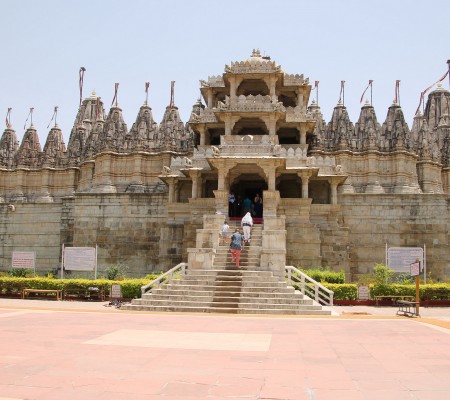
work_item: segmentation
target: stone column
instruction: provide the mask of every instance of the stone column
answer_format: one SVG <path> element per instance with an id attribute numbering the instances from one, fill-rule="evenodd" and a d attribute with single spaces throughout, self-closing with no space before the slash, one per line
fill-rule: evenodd
<path id="1" fill-rule="evenodd" d="M 166 179 L 166 181 L 169 187 L 168 200 L 168 202 L 169 204 L 174 202 L 175 200 L 175 180 L 173 177 L 171 178 Z"/>
<path id="2" fill-rule="evenodd" d="M 303 95 L 302 91 L 298 90 L 297 91 L 297 107 L 303 108 L 304 107 L 303 100 Z"/>
<path id="3" fill-rule="evenodd" d="M 332 179 L 331 179 L 330 183 L 331 189 L 331 204 L 337 204 L 337 188 L 338 182 Z"/>
<path id="4" fill-rule="evenodd" d="M 301 179 L 302 187 L 302 198 L 308 198 L 309 196 L 309 174 L 307 173 L 298 173 L 298 175 Z"/>
<path id="5" fill-rule="evenodd" d="M 271 167 L 268 172 L 268 190 L 271 191 L 275 191 L 276 185 L 276 172 L 274 167 Z"/>
<path id="6" fill-rule="evenodd" d="M 200 136 L 200 145 L 204 146 L 206 144 L 205 135 L 206 129 L 205 125 L 199 125 L 198 128 Z"/>
<path id="7" fill-rule="evenodd" d="M 300 133 L 300 144 L 306 144 L 306 126 L 302 125 L 298 128 L 298 129 Z"/>
<path id="8" fill-rule="evenodd" d="M 229 77 L 230 87 L 230 102 L 232 103 L 236 101 L 236 93 L 237 85 L 236 78 L 235 76 L 231 76 Z"/>
<path id="9" fill-rule="evenodd" d="M 192 171 L 191 169 L 190 173 L 191 179 L 192 177 L 192 192 L 191 197 L 194 199 L 196 199 L 198 195 L 198 187 L 199 175 L 199 171 Z"/>
<path id="10" fill-rule="evenodd" d="M 229 114 L 225 114 L 223 119 L 225 123 L 225 135 L 231 135 L 232 133 L 232 126 L 231 115 Z"/>
<path id="11" fill-rule="evenodd" d="M 212 107 L 213 109 L 213 92 L 211 88 L 209 88 L 207 92 L 207 107 L 211 109 Z"/>

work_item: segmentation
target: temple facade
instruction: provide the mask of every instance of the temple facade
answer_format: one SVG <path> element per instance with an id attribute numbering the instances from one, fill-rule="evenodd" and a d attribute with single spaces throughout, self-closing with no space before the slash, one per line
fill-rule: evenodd
<path id="1" fill-rule="evenodd" d="M 182 123 L 177 107 L 171 102 L 159 124 L 154 120 L 151 107 L 145 102 L 139 110 L 135 121 L 129 130 L 117 103 L 106 114 L 101 98 L 94 93 L 81 102 L 66 148 L 61 130 L 56 124 L 50 131 L 42 150 L 36 128 L 30 125 L 20 144 L 12 127 L 5 129 L 0 141 L 0 269 L 9 270 L 12 251 L 36 251 L 38 271 L 45 272 L 60 266 L 62 246 L 98 246 L 99 270 L 115 263 L 126 264 L 134 276 L 167 270 L 183 260 L 192 268 L 207 268 L 213 265 L 220 226 L 227 215 L 241 218 L 242 208 L 229 209 L 229 194 L 233 193 L 237 203 L 245 198 L 261 197 L 262 244 L 257 252 L 261 268 L 281 275 L 286 264 L 301 267 L 328 267 L 345 271 L 350 281 L 371 271 L 375 263 L 385 263 L 386 247 L 426 247 L 427 270 L 435 279 L 448 279 L 450 275 L 450 216 L 449 205 L 450 163 L 450 92 L 439 86 L 428 97 L 424 113 L 417 112 L 410 129 L 397 102 L 389 107 L 384 122 L 380 123 L 373 107 L 368 102 L 363 106 L 357 123 L 351 121 L 344 105 L 340 101 L 335 107 L 330 121 L 325 123 L 319 104 L 310 100 L 312 87 L 307 77 L 285 73 L 279 64 L 255 50 L 248 59 L 226 65 L 223 74 L 200 81 L 201 98 L 194 104 L 188 123 Z"/>

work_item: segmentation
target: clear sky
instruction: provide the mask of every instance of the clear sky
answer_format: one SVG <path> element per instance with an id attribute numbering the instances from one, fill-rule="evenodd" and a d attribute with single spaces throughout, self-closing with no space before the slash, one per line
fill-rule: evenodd
<path id="1" fill-rule="evenodd" d="M 346 1 L 328 0 L 290 1 L 244 0 L 210 1 L 95 0 L 0 0 L 0 47 L 2 55 L 0 65 L 0 119 L 3 133 L 7 108 L 12 107 L 11 121 L 20 141 L 24 133 L 24 124 L 30 107 L 34 107 L 33 121 L 43 147 L 50 128 L 47 129 L 55 105 L 59 107 L 58 120 L 67 144 L 79 104 L 78 75 L 80 67 L 86 67 L 83 98 L 89 96 L 93 89 L 102 97 L 107 113 L 113 99 L 115 82 L 120 82 L 118 100 L 129 130 L 145 97 L 145 82 L 150 81 L 149 103 L 159 124 L 170 99 L 170 81 L 175 80 L 175 103 L 179 108 L 183 121 L 187 122 L 192 107 L 199 95 L 199 80 L 223 73 L 225 64 L 246 59 L 255 47 L 279 63 L 284 71 L 291 74 L 304 74 L 311 82 L 320 81 L 319 102 L 327 124 L 339 97 L 341 80 L 345 80 L 345 103 L 353 123 L 357 121 L 361 106 L 360 97 L 369 79 L 373 79 L 373 102 L 379 122 L 383 122 L 394 97 L 396 79 L 400 81 L 400 101 L 410 128 L 421 92 L 446 72 L 450 51 L 449 41 L 450 33 L 450 0 L 413 1 L 409 0 Z M 448 89 L 448 78 L 443 85 Z"/>

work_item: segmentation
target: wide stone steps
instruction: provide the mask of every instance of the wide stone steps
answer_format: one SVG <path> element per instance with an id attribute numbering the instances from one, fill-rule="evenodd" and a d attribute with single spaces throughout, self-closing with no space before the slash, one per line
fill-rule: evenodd
<path id="1" fill-rule="evenodd" d="M 184 312 L 253 314 L 296 315 L 330 315 L 329 311 L 324 310 L 310 299 L 304 296 L 283 281 L 273 276 L 271 272 L 265 271 L 238 269 L 234 267 L 228 267 L 224 269 L 204 270 L 188 270 L 186 275 L 180 279 L 164 285 L 144 295 L 142 299 L 134 299 L 131 304 L 122 306 L 123 309 L 139 311 Z"/>

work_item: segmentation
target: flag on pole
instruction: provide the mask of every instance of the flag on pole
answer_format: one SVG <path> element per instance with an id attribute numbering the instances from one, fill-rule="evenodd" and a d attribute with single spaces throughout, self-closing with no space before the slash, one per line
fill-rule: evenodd
<path id="1" fill-rule="evenodd" d="M 171 81 L 171 92 L 170 103 L 170 107 L 171 109 L 174 105 L 174 91 L 175 81 Z"/>
<path id="2" fill-rule="evenodd" d="M 400 97 L 399 90 L 400 80 L 396 80 L 395 92 L 395 96 L 394 100 L 395 104 L 400 104 Z"/>
<path id="3" fill-rule="evenodd" d="M 79 104 L 81 107 L 82 99 L 82 95 L 84 80 L 84 72 L 87 70 L 83 67 L 81 67 L 79 71 L 79 89 L 80 95 Z"/>
<path id="4" fill-rule="evenodd" d="M 112 107 L 115 102 L 115 107 L 119 106 L 118 105 L 118 91 L 119 83 L 115 83 L 115 90 L 114 95 L 111 105 Z"/>
<path id="5" fill-rule="evenodd" d="M 100 113 L 100 97 L 97 97 L 96 102 L 95 113 L 96 111 L 95 115 L 95 119 L 98 120 L 98 117 Z"/>
<path id="6" fill-rule="evenodd" d="M 342 102 L 343 106 L 344 105 L 345 95 L 345 82 L 343 79 L 341 82 L 341 87 L 340 91 L 339 102 L 343 101 Z"/>
<path id="7" fill-rule="evenodd" d="M 449 74 L 450 68 L 449 68 L 441 78 L 428 87 L 423 91 L 421 93 L 419 104 L 417 108 L 416 113 L 417 114 L 420 108 L 420 106 L 424 100 L 424 97 L 427 92 L 435 85 L 443 81 Z"/>
<path id="8" fill-rule="evenodd" d="M 369 82 L 367 86 L 362 94 L 360 99 L 360 103 L 362 103 L 363 99 L 364 96 L 369 87 L 371 87 L 373 82 L 373 80 L 369 80 Z"/>
<path id="9" fill-rule="evenodd" d="M 30 122 L 30 127 L 31 127 L 33 123 L 32 120 L 32 116 L 34 108 L 30 108 L 30 110 L 24 125 L 24 129 L 26 129 L 26 125 L 29 118 L 31 117 Z"/>
<path id="10" fill-rule="evenodd" d="M 55 120 L 55 127 L 56 125 L 56 120 L 58 108 L 58 106 L 55 106 L 54 109 L 54 111 L 51 119 L 47 127 L 47 129 L 48 129 L 50 125 L 54 118 Z"/>
<path id="11" fill-rule="evenodd" d="M 148 96 L 149 88 L 150 83 L 148 82 L 149 81 L 145 82 L 145 91 L 146 95 L 145 104 L 147 105 L 148 100 Z"/>
<path id="12" fill-rule="evenodd" d="M 8 130 L 9 129 L 11 128 L 10 117 L 11 112 L 12 108 L 8 108 L 5 121 L 6 122 L 6 126 Z"/>

